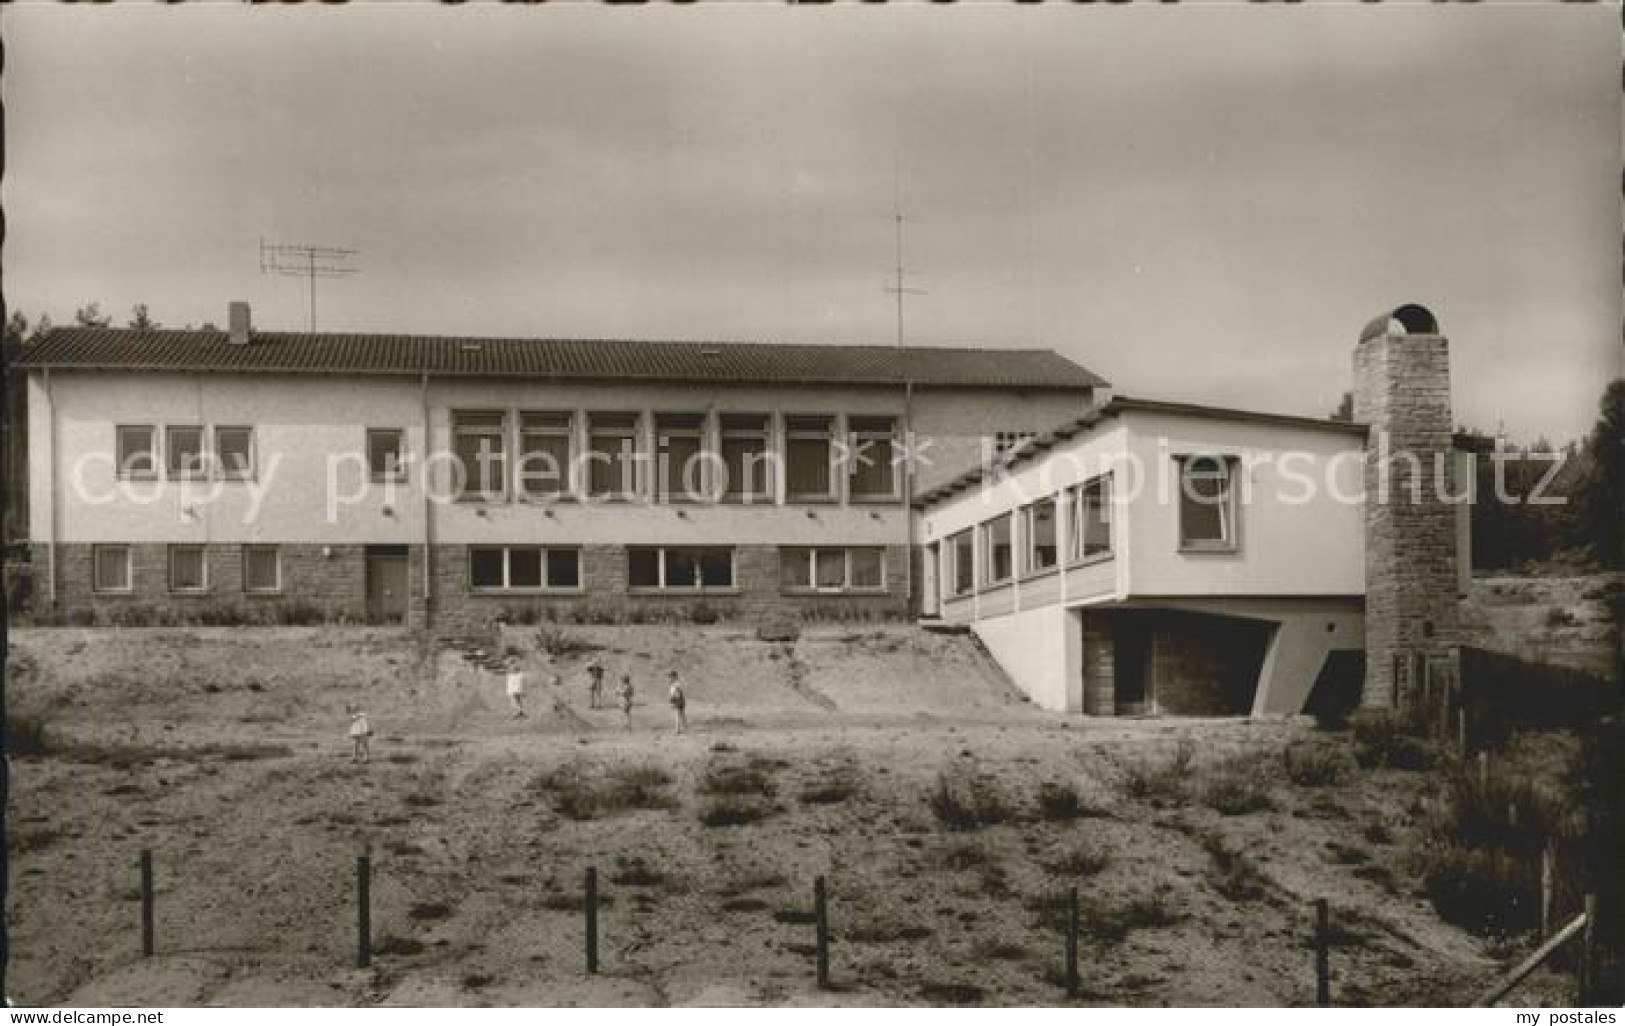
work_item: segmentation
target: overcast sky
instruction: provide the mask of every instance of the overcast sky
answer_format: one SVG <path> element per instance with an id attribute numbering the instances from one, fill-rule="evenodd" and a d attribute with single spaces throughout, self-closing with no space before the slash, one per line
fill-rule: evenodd
<path id="1" fill-rule="evenodd" d="M 1365 320 L 1406 300 L 1430 305 L 1452 341 L 1457 420 L 1562 442 L 1592 424 L 1602 381 L 1621 372 L 1619 5 L 1375 5 L 992 6 L 921 7 L 435 8 L 400 3 L 344 8 L 7 5 L 0 17 L 6 48 L 5 291 L 9 302 L 61 322 L 90 299 L 122 319 L 140 301 L 164 324 L 223 322 L 228 299 L 251 300 L 257 326 L 297 330 L 306 325 L 305 283 L 259 273 L 259 238 L 359 248 L 361 275 L 317 285 L 321 329 L 510 335 L 892 342 L 893 184 L 900 180 L 910 281 L 906 329 L 910 343 L 1051 347 L 1111 380 L 1121 393 L 1323 416 L 1348 386 L 1350 350 Z"/>

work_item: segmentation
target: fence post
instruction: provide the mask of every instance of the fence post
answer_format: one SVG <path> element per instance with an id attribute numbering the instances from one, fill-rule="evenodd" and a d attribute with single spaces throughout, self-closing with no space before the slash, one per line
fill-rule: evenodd
<path id="1" fill-rule="evenodd" d="M 1490 776 L 1489 752 L 1485 750 L 1480 750 L 1477 755 L 1478 781 L 1481 789 L 1487 790 Z"/>
<path id="2" fill-rule="evenodd" d="M 357 964 L 359 968 L 369 968 L 372 960 L 370 899 L 371 895 L 371 866 L 370 847 L 364 847 L 356 860 L 357 926 Z"/>
<path id="3" fill-rule="evenodd" d="M 1078 961 L 1079 899 L 1077 886 L 1073 886 L 1069 891 L 1068 916 L 1066 927 L 1066 989 L 1069 998 L 1078 998 L 1080 988 Z"/>
<path id="4" fill-rule="evenodd" d="M 815 878 L 816 968 L 816 980 L 819 989 L 829 989 L 829 979 L 827 898 L 825 878 L 821 875 Z"/>
<path id="5" fill-rule="evenodd" d="M 1555 856 L 1553 843 L 1549 840 L 1543 848 L 1540 879 L 1541 893 L 1540 920 L 1540 935 L 1543 940 L 1550 937 L 1553 924 L 1555 877 Z"/>
<path id="6" fill-rule="evenodd" d="M 599 969 L 598 948 L 597 871 L 595 866 L 589 865 L 586 870 L 585 883 L 585 898 L 584 902 L 586 926 L 586 935 L 585 939 L 587 972 L 595 975 Z"/>
<path id="7" fill-rule="evenodd" d="M 152 957 L 155 952 L 153 859 L 151 849 L 143 849 L 140 853 L 141 929 L 142 956 L 148 958 Z"/>
<path id="8" fill-rule="evenodd" d="M 1327 1007 L 1331 1006 L 1329 959 L 1330 924 L 1329 919 L 1329 901 L 1325 898 L 1315 899 L 1315 910 L 1316 916 L 1314 942 L 1316 983 L 1316 1002 L 1319 1007 Z"/>
<path id="9" fill-rule="evenodd" d="M 1585 922 L 1582 933 L 1578 975 L 1578 1004 L 1583 1006 L 1592 1003 L 1596 984 L 1597 962 L 1597 937 L 1598 933 L 1596 929 L 1597 897 L 1595 893 L 1588 893 L 1584 899 Z"/>
<path id="10" fill-rule="evenodd" d="M 1469 754 L 1467 713 L 1465 706 L 1457 708 L 1457 747 L 1461 756 L 1464 760 Z"/>

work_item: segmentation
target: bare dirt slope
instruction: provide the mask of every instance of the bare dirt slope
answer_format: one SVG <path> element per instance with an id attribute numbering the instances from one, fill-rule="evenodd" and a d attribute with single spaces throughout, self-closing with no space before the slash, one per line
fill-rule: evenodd
<path id="1" fill-rule="evenodd" d="M 1560 577 L 1502 576 L 1476 578 L 1463 605 L 1463 616 L 1473 644 L 1537 663 L 1549 663 L 1587 672 L 1611 681 L 1617 673 L 1618 624 L 1611 605 L 1625 590 L 1625 574 L 1594 573 L 1589 575 Z"/>
<path id="2" fill-rule="evenodd" d="M 897 628 L 818 632 L 788 647 L 725 628 L 576 627 L 515 630 L 469 654 L 382 630 L 25 631 L 14 643 L 13 703 L 47 720 L 47 754 L 18 761 L 13 782 L 13 997 L 24 1002 L 140 1004 L 1061 1004 L 1060 894 L 1075 884 L 1082 894 L 1085 1004 L 1293 1004 L 1313 1001 L 1310 900 L 1328 896 L 1335 910 L 1334 992 L 1340 1002 L 1458 1003 L 1493 969 L 1478 941 L 1438 921 L 1414 895 L 1403 855 L 1407 830 L 1429 799 L 1430 781 L 1413 773 L 1357 771 L 1340 760 L 1347 740 L 1294 724 L 1170 721 L 1080 722 L 1037 711 L 1013 694 L 972 641 Z M 583 664 L 594 653 L 640 688 L 631 733 L 614 709 L 588 709 Z M 364 845 L 374 856 L 374 967 L 355 970 L 354 859 Z M 535 679 L 527 719 L 509 719 L 499 681 L 473 664 L 511 646 Z M 829 878 L 835 990 L 813 989 L 812 879 Z M 139 959 L 137 852 L 151 846 L 157 860 L 159 957 Z M 585 976 L 580 888 L 588 863 L 601 874 L 602 974 Z M 1283 772 L 1283 749 L 1335 753 L 1338 787 L 1297 785 Z M 364 705 L 379 730 L 371 765 L 351 766 L 343 736 L 346 705 Z M 672 737 L 660 677 L 674 664 L 690 683 L 692 733 Z M 1212 780 L 1242 787 L 1241 801 L 1211 790 Z"/>

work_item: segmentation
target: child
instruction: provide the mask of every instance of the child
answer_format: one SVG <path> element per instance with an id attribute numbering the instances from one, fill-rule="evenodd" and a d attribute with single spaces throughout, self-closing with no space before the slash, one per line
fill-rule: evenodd
<path id="1" fill-rule="evenodd" d="M 625 729 L 629 732 L 632 728 L 632 710 L 634 690 L 629 674 L 623 674 L 621 682 L 617 689 L 617 696 L 619 700 L 625 723 Z"/>
<path id="2" fill-rule="evenodd" d="M 670 683 L 669 696 L 669 701 L 674 713 L 675 731 L 679 735 L 684 733 L 686 729 L 686 696 L 677 670 L 673 669 L 669 674 Z"/>
<path id="3" fill-rule="evenodd" d="M 524 685 L 524 674 L 517 662 L 511 661 L 507 663 L 506 686 L 506 692 L 513 709 L 512 718 L 525 718 L 525 713 L 523 707 Z"/>
<path id="4" fill-rule="evenodd" d="M 353 743 L 352 763 L 365 763 L 370 761 L 370 738 L 372 731 L 368 720 L 364 712 L 358 709 L 352 712 L 348 735 Z"/>
<path id="5" fill-rule="evenodd" d="M 595 709 L 600 708 L 601 701 L 603 680 L 605 669 L 599 658 L 595 656 L 588 664 L 587 669 L 589 676 L 589 696 L 590 708 Z"/>

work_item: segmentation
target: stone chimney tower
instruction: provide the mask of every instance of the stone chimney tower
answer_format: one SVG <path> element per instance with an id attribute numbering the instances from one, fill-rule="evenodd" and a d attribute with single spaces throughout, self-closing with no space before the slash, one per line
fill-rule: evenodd
<path id="1" fill-rule="evenodd" d="M 1458 669 L 1458 504 L 1452 501 L 1453 432 L 1448 345 L 1431 311 L 1411 303 L 1377 317 L 1364 329 L 1354 355 L 1353 416 L 1369 427 L 1365 464 L 1366 662 L 1362 704 L 1369 707 L 1401 707 L 1414 699 L 1423 683 L 1446 674 L 1453 680 Z"/>

